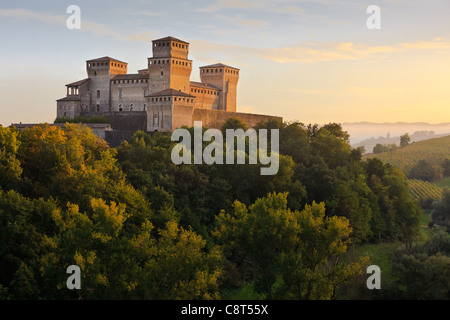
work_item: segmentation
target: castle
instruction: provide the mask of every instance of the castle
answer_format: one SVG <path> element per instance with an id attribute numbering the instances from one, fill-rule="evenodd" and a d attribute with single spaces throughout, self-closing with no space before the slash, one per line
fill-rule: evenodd
<path id="1" fill-rule="evenodd" d="M 166 37 L 152 41 L 152 57 L 148 58 L 147 68 L 132 74 L 127 73 L 128 63 L 107 57 L 86 61 L 87 78 L 67 85 L 67 96 L 57 101 L 57 118 L 74 118 L 78 116 L 102 115 L 111 119 L 113 130 L 132 132 L 139 129 L 149 132 L 160 131 L 171 131 L 184 125 L 193 126 L 194 121 L 202 121 L 206 127 L 220 128 L 230 116 L 240 118 L 251 127 L 262 121 L 272 118 L 283 119 L 276 117 L 236 112 L 237 106 L 237 89 L 240 69 L 220 63 L 200 67 L 200 82 L 191 81 L 192 61 L 188 59 L 189 43 L 173 37 Z"/>

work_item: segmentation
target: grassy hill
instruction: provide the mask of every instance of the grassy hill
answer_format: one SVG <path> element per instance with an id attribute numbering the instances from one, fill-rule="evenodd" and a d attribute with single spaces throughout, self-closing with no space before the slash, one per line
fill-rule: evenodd
<path id="1" fill-rule="evenodd" d="M 405 147 L 396 149 L 390 152 L 386 152 L 378 154 L 370 154 L 365 157 L 370 158 L 376 157 L 385 162 L 390 163 L 399 168 L 406 174 L 410 171 L 413 166 L 417 164 L 417 162 L 423 159 L 441 159 L 450 158 L 450 136 L 446 136 L 446 137 L 431 139 L 413 143 Z"/>
<path id="2" fill-rule="evenodd" d="M 427 159 L 436 159 L 441 160 L 446 158 L 450 159 L 450 136 L 446 136 L 446 137 L 431 139 L 413 143 L 405 147 L 395 149 L 391 151 L 378 154 L 371 154 L 364 157 L 369 158 L 377 158 L 386 163 L 389 163 L 399 168 L 407 175 L 413 166 L 414 167 L 420 160 Z M 439 199 L 442 195 L 442 188 L 446 187 L 450 187 L 450 178 L 447 177 L 443 179 L 435 184 L 425 181 L 410 179 L 408 182 L 409 188 L 413 196 L 421 201 L 429 199 Z"/>

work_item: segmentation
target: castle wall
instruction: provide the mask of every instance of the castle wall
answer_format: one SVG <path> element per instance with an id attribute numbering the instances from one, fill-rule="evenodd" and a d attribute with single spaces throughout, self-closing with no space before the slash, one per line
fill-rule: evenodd
<path id="1" fill-rule="evenodd" d="M 78 100 L 63 100 L 57 102 L 57 117 L 60 118 L 73 118 L 76 116 L 80 109 L 80 101 Z"/>
<path id="2" fill-rule="evenodd" d="M 145 96 L 145 94 L 148 94 L 148 79 L 143 78 L 139 79 L 129 79 L 111 80 L 111 112 L 130 111 L 146 111 L 147 106 Z M 122 96 L 120 93 L 122 90 Z"/>
<path id="3" fill-rule="evenodd" d="M 199 86 L 191 84 L 190 94 L 196 97 L 194 105 L 195 108 L 203 109 L 216 110 L 220 109 L 220 91 L 210 88 L 206 88 L 202 86 Z"/>
<path id="4" fill-rule="evenodd" d="M 149 104 L 146 115 L 147 119 L 147 132 L 162 131 L 172 131 L 172 105 L 171 101 L 161 101 L 163 102 L 153 103 Z"/>
<path id="5" fill-rule="evenodd" d="M 226 120 L 232 117 L 235 118 L 239 118 L 245 122 L 249 127 L 253 127 L 262 121 L 266 121 L 270 119 L 277 119 L 282 121 L 282 118 L 273 116 L 265 115 L 254 114 L 244 113 L 228 112 L 220 110 L 216 110 L 194 109 L 193 112 L 191 126 L 193 126 L 195 121 L 202 121 L 202 125 L 211 128 L 221 129 L 221 127 L 225 124 Z"/>

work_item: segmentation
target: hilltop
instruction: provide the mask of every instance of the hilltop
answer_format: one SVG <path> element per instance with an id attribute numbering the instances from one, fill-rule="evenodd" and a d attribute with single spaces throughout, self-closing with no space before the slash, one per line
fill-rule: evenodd
<path id="1" fill-rule="evenodd" d="M 375 157 L 383 161 L 391 164 L 399 168 L 406 174 L 421 160 L 442 160 L 450 158 L 450 136 L 444 136 L 446 137 L 435 138 L 412 143 L 404 148 L 397 148 L 392 151 L 378 154 L 369 154 L 365 157 L 370 158 Z"/>
<path id="2" fill-rule="evenodd" d="M 399 168 L 409 177 L 408 184 L 410 190 L 413 197 L 419 200 L 424 207 L 430 207 L 432 200 L 440 199 L 442 195 L 442 189 L 449 185 L 449 180 L 448 173 L 443 165 L 445 159 L 450 159 L 450 136 L 414 142 L 407 146 L 402 148 L 395 148 L 391 151 L 385 152 L 378 154 L 368 154 L 364 158 L 377 158 L 386 163 L 389 163 Z M 417 171 L 420 169 L 427 173 L 431 170 L 437 170 L 439 177 L 438 181 L 425 181 L 428 179 L 417 179 L 410 173 L 413 168 Z"/>

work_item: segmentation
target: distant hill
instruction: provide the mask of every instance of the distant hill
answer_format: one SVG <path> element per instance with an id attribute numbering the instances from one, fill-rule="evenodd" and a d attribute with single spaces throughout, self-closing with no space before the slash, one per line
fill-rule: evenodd
<path id="1" fill-rule="evenodd" d="M 412 134 L 419 131 L 434 132 L 435 135 L 450 134 L 450 123 L 431 124 L 422 122 L 410 123 L 403 122 L 389 123 L 358 122 L 350 123 L 344 123 L 342 125 L 343 129 L 350 134 L 350 140 L 352 144 L 356 144 L 368 139 L 377 139 L 381 137 L 388 138 L 398 137 L 406 133 Z M 373 151 L 367 149 L 368 152 Z"/>
<path id="2" fill-rule="evenodd" d="M 425 160 L 438 159 L 436 160 L 450 159 L 450 136 L 444 136 L 446 137 L 437 138 L 415 142 L 403 148 L 397 148 L 392 151 L 376 154 L 370 154 L 365 156 L 365 158 L 377 158 L 386 163 L 389 163 L 399 168 L 407 175 L 414 166 L 421 160 Z M 412 195 L 424 205 L 426 201 L 439 199 L 442 195 L 442 187 L 448 186 L 449 182 L 449 178 L 445 178 L 436 184 L 425 181 L 413 179 L 408 180 L 408 185 Z"/>
<path id="3" fill-rule="evenodd" d="M 431 139 L 412 143 L 404 148 L 397 148 L 390 152 L 386 152 L 378 154 L 370 154 L 365 156 L 368 158 L 374 157 L 378 158 L 384 162 L 390 163 L 399 168 L 406 174 L 411 170 L 411 168 L 417 164 L 419 160 L 426 159 L 443 159 L 450 158 L 450 136 L 447 136 L 439 138 Z"/>
<path id="4" fill-rule="evenodd" d="M 355 148 L 364 147 L 365 153 L 368 154 L 372 153 L 374 148 L 378 144 L 387 146 L 392 145 L 400 146 L 400 136 L 392 137 L 388 136 L 386 137 L 381 137 L 375 138 L 373 137 L 369 139 L 364 140 L 358 143 L 354 143 L 352 146 Z M 412 142 L 417 142 L 430 139 L 442 137 L 450 135 L 450 133 L 442 134 L 437 134 L 433 131 L 417 131 L 412 134 L 408 133 Z"/>

